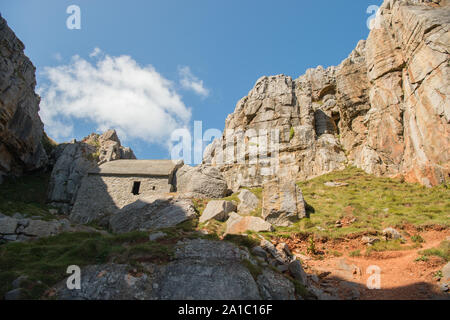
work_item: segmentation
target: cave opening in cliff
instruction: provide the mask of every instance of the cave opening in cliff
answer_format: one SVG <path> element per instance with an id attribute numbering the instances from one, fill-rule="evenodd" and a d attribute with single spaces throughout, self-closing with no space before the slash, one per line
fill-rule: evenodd
<path id="1" fill-rule="evenodd" d="M 334 123 L 335 129 L 335 134 L 339 135 L 340 133 L 339 124 L 340 120 L 340 116 L 339 112 L 332 112 L 332 119 Z"/>

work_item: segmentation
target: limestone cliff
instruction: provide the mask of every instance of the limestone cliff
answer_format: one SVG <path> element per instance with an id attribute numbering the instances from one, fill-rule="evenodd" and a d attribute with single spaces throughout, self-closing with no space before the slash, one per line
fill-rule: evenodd
<path id="1" fill-rule="evenodd" d="M 234 189 L 244 186 L 259 186 L 272 179 L 274 175 L 306 179 L 352 164 L 372 174 L 390 176 L 403 176 L 406 181 L 421 183 L 428 186 L 436 185 L 449 179 L 450 169 L 450 88 L 449 47 L 450 5 L 449 1 L 401 0 L 386 0 L 380 9 L 380 15 L 367 40 L 359 42 L 348 58 L 336 67 L 310 69 L 302 76 L 294 80 L 289 76 L 281 75 L 260 78 L 248 95 L 239 101 L 233 114 L 227 117 L 223 137 L 215 141 L 205 149 L 204 162 L 220 166 L 229 185 Z M 279 136 L 274 139 L 279 141 L 278 171 L 267 175 L 268 160 L 251 161 L 251 144 L 260 146 L 261 140 L 254 139 L 261 129 L 269 131 L 267 144 L 274 140 L 271 130 L 279 129 Z M 231 152 L 227 146 L 234 146 L 234 159 L 226 156 Z M 238 162 L 240 153 L 245 161 Z M 267 147 L 269 157 L 272 151 Z"/>
<path id="2" fill-rule="evenodd" d="M 35 68 L 29 59 L 25 56 L 23 43 L 19 40 L 8 26 L 6 21 L 0 15 L 0 181 L 2 176 L 10 174 L 16 175 L 43 167 L 48 159 L 42 144 L 43 130 L 43 124 L 38 114 L 40 98 L 34 90 L 36 84 L 35 75 Z"/>

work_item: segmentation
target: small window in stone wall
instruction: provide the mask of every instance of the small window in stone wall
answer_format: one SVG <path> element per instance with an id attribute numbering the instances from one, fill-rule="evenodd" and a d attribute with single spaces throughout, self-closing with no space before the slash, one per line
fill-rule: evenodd
<path id="1" fill-rule="evenodd" d="M 154 186 L 153 185 L 152 190 L 156 190 L 156 186 Z"/>
<path id="2" fill-rule="evenodd" d="M 133 184 L 132 193 L 135 195 L 139 195 L 139 193 L 141 182 L 139 181 L 135 181 Z"/>

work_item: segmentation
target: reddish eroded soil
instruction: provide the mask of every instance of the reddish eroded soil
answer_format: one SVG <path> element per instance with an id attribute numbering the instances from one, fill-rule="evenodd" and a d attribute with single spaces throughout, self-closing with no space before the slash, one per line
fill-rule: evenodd
<path id="1" fill-rule="evenodd" d="M 299 257 L 305 270 L 309 274 L 316 274 L 321 288 L 326 292 L 343 299 L 391 300 L 420 299 L 449 299 L 450 295 L 442 293 L 439 288 L 439 282 L 435 275 L 447 262 L 439 257 L 428 257 L 428 261 L 414 261 L 421 256 L 418 251 L 436 247 L 450 236 L 450 230 L 438 227 L 419 232 L 414 227 L 410 226 L 403 229 L 412 235 L 419 234 L 425 241 L 420 247 L 412 248 L 413 244 L 409 236 L 404 246 L 405 250 L 394 251 L 372 252 L 366 257 L 365 252 L 368 247 L 361 242 L 361 235 L 337 240 L 320 239 L 315 241 L 317 255 L 307 254 L 309 245 L 308 239 L 295 237 L 287 239 L 277 239 L 273 242 L 286 242 L 293 253 Z M 371 276 L 369 266 L 376 266 L 380 268 L 380 290 L 368 289 L 367 282 Z M 361 256 L 349 256 L 356 250 L 360 250 Z"/>

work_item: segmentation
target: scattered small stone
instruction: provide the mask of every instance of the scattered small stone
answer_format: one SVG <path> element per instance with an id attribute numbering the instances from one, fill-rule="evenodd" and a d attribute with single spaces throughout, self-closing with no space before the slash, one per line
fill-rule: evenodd
<path id="1" fill-rule="evenodd" d="M 277 270 L 283 273 L 284 272 L 288 271 L 288 266 L 283 264 L 284 265 L 281 265 L 277 266 Z"/>
<path id="2" fill-rule="evenodd" d="M 303 284 L 307 284 L 308 282 L 307 274 L 305 272 L 299 260 L 296 259 L 289 264 L 288 269 L 289 271 L 295 279 L 299 281 Z"/>
<path id="3" fill-rule="evenodd" d="M 342 228 L 343 227 L 342 222 L 338 220 L 338 221 L 335 222 L 335 227 L 338 228 Z"/>
<path id="4" fill-rule="evenodd" d="M 443 292 L 449 292 L 449 287 L 448 283 L 444 283 L 440 285 L 440 290 Z"/>
<path id="5" fill-rule="evenodd" d="M 152 233 L 149 235 L 149 239 L 150 241 L 154 241 L 156 240 L 167 236 L 167 234 L 163 232 L 154 232 L 156 233 Z"/>
<path id="6" fill-rule="evenodd" d="M 267 258 L 267 253 L 262 247 L 258 246 L 256 246 L 251 249 L 252 254 L 258 257 Z"/>
<path id="7" fill-rule="evenodd" d="M 381 241 L 377 238 L 367 236 L 363 236 L 361 239 L 361 242 L 366 245 L 373 245 L 375 243 Z"/>
<path id="8" fill-rule="evenodd" d="M 323 184 L 328 187 L 342 187 L 350 185 L 348 183 L 340 182 L 327 182 Z"/>
<path id="9" fill-rule="evenodd" d="M 49 209 L 49 213 L 53 215 L 57 215 L 58 213 L 58 209 Z"/>
<path id="10" fill-rule="evenodd" d="M 319 283 L 319 279 L 317 275 L 316 274 L 312 274 L 314 275 L 309 276 L 310 280 L 316 283 Z"/>
<path id="11" fill-rule="evenodd" d="M 201 235 L 208 235 L 209 234 L 208 230 L 204 229 L 200 229 L 202 230 L 198 230 L 198 233 Z"/>
<path id="12" fill-rule="evenodd" d="M 395 229 L 390 227 L 385 229 L 382 232 L 386 239 L 389 240 L 403 239 L 403 236 Z"/>
<path id="13" fill-rule="evenodd" d="M 287 256 L 292 257 L 292 253 L 289 248 L 287 244 L 283 242 L 281 243 L 279 243 L 276 248 L 280 251 L 284 251 L 284 252 Z"/>

